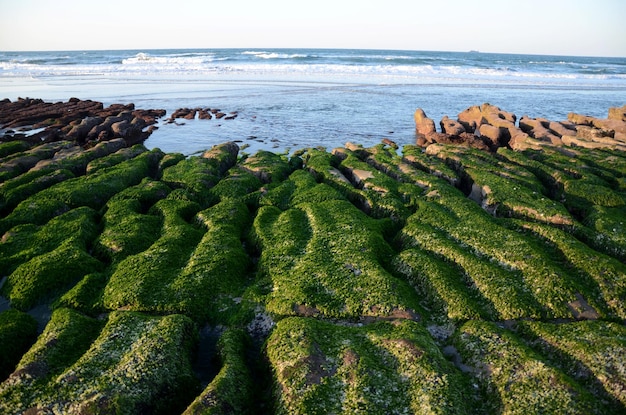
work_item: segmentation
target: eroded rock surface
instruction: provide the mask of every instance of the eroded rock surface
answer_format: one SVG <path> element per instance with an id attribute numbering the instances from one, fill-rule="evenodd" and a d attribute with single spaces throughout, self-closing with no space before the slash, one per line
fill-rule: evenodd
<path id="1" fill-rule="evenodd" d="M 495 151 L 502 146 L 521 151 L 528 149 L 537 150 L 546 147 L 580 147 L 594 149 L 608 149 L 626 151 L 626 106 L 609 109 L 608 117 L 604 119 L 572 113 L 568 114 L 568 121 L 553 121 L 542 118 L 521 117 L 517 123 L 517 116 L 485 102 L 480 106 L 473 106 L 461 112 L 456 121 L 446 116 L 440 121 L 441 133 L 435 130 L 434 121 L 429 119 L 421 108 L 415 111 L 415 119 L 417 139 L 415 144 L 425 147 L 434 143 L 447 144 L 452 143 L 480 149 L 488 149 Z"/>

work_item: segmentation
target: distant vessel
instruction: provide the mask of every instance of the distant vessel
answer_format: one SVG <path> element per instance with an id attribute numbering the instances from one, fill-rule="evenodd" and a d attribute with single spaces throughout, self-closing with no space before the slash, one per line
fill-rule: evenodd
<path id="1" fill-rule="evenodd" d="M 477 50 L 471 50 L 467 53 L 481 53 Z"/>

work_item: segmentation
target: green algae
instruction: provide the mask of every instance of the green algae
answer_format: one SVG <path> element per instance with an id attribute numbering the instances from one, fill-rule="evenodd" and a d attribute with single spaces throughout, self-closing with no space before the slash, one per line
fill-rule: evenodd
<path id="1" fill-rule="evenodd" d="M 254 388 L 250 370 L 246 363 L 246 350 L 249 346 L 250 341 L 246 333 L 239 329 L 231 329 L 223 333 L 218 342 L 218 346 L 221 364 L 220 371 L 211 382 L 185 411 L 182 415 L 213 415 L 229 413 L 242 414 L 254 413 L 258 406 L 254 407 L 253 396 Z"/>
<path id="2" fill-rule="evenodd" d="M 47 300 L 61 293 L 71 285 L 81 279 L 86 274 L 102 270 L 103 264 L 88 254 L 80 242 L 74 239 L 68 239 L 60 244 L 59 247 L 49 252 L 35 257 L 17 267 L 9 276 L 3 289 L 9 299 L 13 307 L 23 310 L 27 310 L 39 303 Z"/>
<path id="3" fill-rule="evenodd" d="M 520 331 L 532 339 L 535 348 L 550 358 L 551 363 L 586 386 L 595 395 L 598 403 L 608 406 L 606 413 L 619 413 L 626 408 L 626 392 L 623 387 L 626 377 L 626 330 L 623 325 L 609 322 L 597 321 L 585 321 L 566 324 L 555 324 L 529 321 L 520 323 Z"/>
<path id="4" fill-rule="evenodd" d="M 37 324 L 36 320 L 26 313 L 13 309 L 9 309 L 0 313 L 0 380 L 6 379 L 8 375 L 12 373 L 22 356 L 30 347 L 37 337 Z"/>
<path id="5" fill-rule="evenodd" d="M 25 141 L 20 140 L 11 141 L 5 142 L 0 143 L 0 158 L 4 159 L 5 158 L 11 155 L 25 151 L 29 149 L 30 145 Z"/>
<path id="6" fill-rule="evenodd" d="M 398 324 L 382 323 L 361 327 L 345 327 L 309 318 L 289 318 L 279 322 L 267 343 L 267 353 L 273 368 L 276 384 L 275 392 L 278 405 L 276 413 L 303 414 L 342 413 L 379 413 L 383 414 L 418 413 L 430 414 L 457 413 L 467 413 L 473 399 L 465 379 L 443 356 L 426 331 L 414 322 L 406 321 Z"/>
<path id="7" fill-rule="evenodd" d="M 274 396 L 266 398 L 278 413 L 534 413 L 620 413 L 624 409 L 623 332 L 625 282 L 623 230 L 626 159 L 616 152 L 576 150 L 574 156 L 549 151 L 516 153 L 501 148 L 496 155 L 437 145 L 427 151 L 406 145 L 401 155 L 383 145 L 334 150 L 306 149 L 291 157 L 265 152 L 238 157 L 234 144 L 225 144 L 192 158 L 136 147 L 112 153 L 103 147 L 84 156 L 67 147 L 59 160 L 49 160 L 56 150 L 49 146 L 7 154 L 6 180 L 0 187 L 0 277 L 7 276 L 2 292 L 21 310 L 51 301 L 54 311 L 42 335 L 22 359 L 7 381 L 0 384 L 0 412 L 21 413 L 30 408 L 67 413 L 182 413 L 250 413 L 270 410 L 255 403 L 264 392 L 255 382 L 258 356 L 267 355 L 269 369 L 260 378 L 274 377 Z M 203 379 L 204 393 L 190 368 L 199 323 L 223 327 L 215 379 Z M 475 201 L 467 197 L 473 184 L 482 191 Z"/>
<path id="8" fill-rule="evenodd" d="M 99 230 L 97 223 L 97 212 L 87 207 L 79 207 L 54 218 L 41 227 L 31 224 L 18 225 L 6 232 L 0 244 L 0 267 L 7 276 L 20 265 L 38 256 L 54 250 L 65 241 L 69 239 L 74 240 L 86 248 L 98 234 Z"/>
<path id="9" fill-rule="evenodd" d="M 197 391 L 189 361 L 193 334 L 191 321 L 180 315 L 154 317 L 128 312 L 112 313 L 102 330 L 86 332 L 86 325 L 94 328 L 102 325 L 96 320 L 88 320 L 71 312 L 58 310 L 53 327 L 39 339 L 43 342 L 57 339 L 52 347 L 33 348 L 32 356 L 25 356 L 25 365 L 28 360 L 54 362 L 52 354 L 60 354 L 61 361 L 53 368 L 60 373 L 50 380 L 47 387 L 31 388 L 43 380 L 31 385 L 32 379 L 25 374 L 17 378 L 13 384 L 5 384 L 0 393 L 9 395 L 12 400 L 5 409 L 10 413 L 33 407 L 44 410 L 68 413 L 97 413 L 132 414 L 141 411 L 153 413 L 170 413 L 183 408 L 189 395 Z"/>
<path id="10" fill-rule="evenodd" d="M 262 252 L 258 269 L 271 280 L 274 287 L 268 297 L 267 310 L 278 315 L 319 314 L 331 317 L 385 316 L 401 310 L 409 312 L 417 310 L 417 303 L 410 287 L 401 280 L 396 279 L 381 266 L 391 255 L 391 249 L 382 236 L 385 223 L 371 219 L 345 200 L 330 200 L 317 203 L 303 203 L 284 212 L 272 206 L 261 207 L 254 223 L 255 236 Z"/>
<path id="11" fill-rule="evenodd" d="M 463 325 L 455 336 L 455 344 L 467 364 L 474 368 L 474 377 L 483 389 L 488 397 L 485 403 L 490 412 L 513 414 L 539 413 L 588 414 L 606 414 L 608 409 L 605 404 L 594 399 L 593 395 L 565 373 L 551 365 L 544 357 L 538 354 L 513 333 L 490 322 L 472 321 Z"/>
<path id="12" fill-rule="evenodd" d="M 42 224 L 54 217 L 74 208 L 84 206 L 99 209 L 113 196 L 128 187 L 140 183 L 151 171 L 162 156 L 160 152 L 150 151 L 112 167 L 106 168 L 89 175 L 66 180 L 56 184 L 37 193 L 23 201 L 6 217 L 0 220 L 0 234 L 18 224 L 27 223 Z"/>
<path id="13" fill-rule="evenodd" d="M 170 199 L 159 200 L 151 209 L 151 213 L 162 217 L 163 223 L 160 237 L 147 249 L 135 255 L 130 255 L 117 263 L 104 292 L 104 306 L 110 309 L 117 309 L 121 307 L 136 311 L 175 311 L 180 299 L 170 297 L 171 291 L 167 288 L 176 278 L 180 270 L 187 262 L 195 247 L 201 239 L 203 232 L 188 222 L 201 208 L 195 203 Z"/>
<path id="14" fill-rule="evenodd" d="M 3 413 L 12 414 L 23 413 L 26 409 L 35 407 L 46 400 L 53 402 L 57 386 L 53 379 L 77 361 L 97 337 L 103 325 L 100 321 L 86 317 L 70 309 L 59 309 L 54 311 L 48 324 L 31 349 L 23 356 L 16 369 L 7 382 L 0 385 L 0 409 Z"/>

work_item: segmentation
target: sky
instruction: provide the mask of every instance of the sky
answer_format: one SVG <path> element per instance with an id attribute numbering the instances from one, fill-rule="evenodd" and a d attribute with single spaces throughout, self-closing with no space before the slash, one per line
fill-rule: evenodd
<path id="1" fill-rule="evenodd" d="M 626 57 L 626 0 L 321 0 L 300 2 L 293 0 L 247 0 L 225 1 L 189 0 L 112 0 L 102 1 L 80 0 L 0 0 L 0 51 L 192 48 L 346 48 L 457 51 L 477 50 L 483 52 Z"/>

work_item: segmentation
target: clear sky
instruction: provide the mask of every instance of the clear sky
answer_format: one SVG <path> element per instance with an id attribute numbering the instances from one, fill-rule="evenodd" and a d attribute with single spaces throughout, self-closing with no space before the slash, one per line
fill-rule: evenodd
<path id="1" fill-rule="evenodd" d="M 157 48 L 350 48 L 465 51 L 605 56 L 626 57 L 626 0 L 320 0 L 311 1 L 283 0 L 241 0 L 229 1 L 185 0 L 0 0 L 0 50 L 152 49 Z"/>

